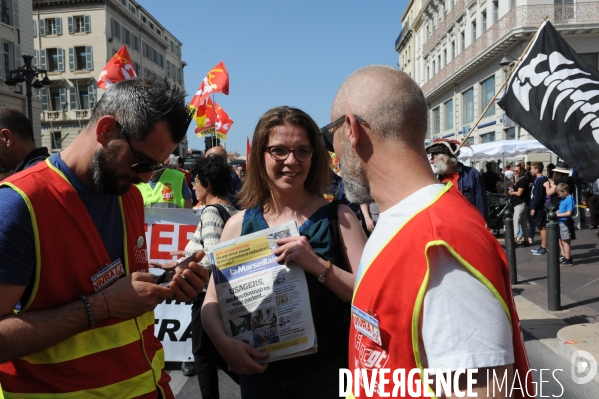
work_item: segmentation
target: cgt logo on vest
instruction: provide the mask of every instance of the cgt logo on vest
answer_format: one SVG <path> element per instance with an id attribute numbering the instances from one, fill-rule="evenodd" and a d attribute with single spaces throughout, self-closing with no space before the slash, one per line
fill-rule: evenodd
<path id="1" fill-rule="evenodd" d="M 381 369 L 385 367 L 389 359 L 388 353 L 375 343 L 366 344 L 362 342 L 363 338 L 367 341 L 373 342 L 361 333 L 356 330 L 356 342 L 355 347 L 359 354 L 358 360 L 356 358 L 354 368 L 367 369 Z"/>

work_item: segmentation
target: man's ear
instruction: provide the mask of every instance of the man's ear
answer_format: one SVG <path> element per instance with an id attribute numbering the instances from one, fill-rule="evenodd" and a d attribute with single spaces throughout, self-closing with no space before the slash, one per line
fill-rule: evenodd
<path id="1" fill-rule="evenodd" d="M 115 139 L 120 136 L 119 126 L 118 123 L 114 117 L 109 115 L 104 115 L 106 116 L 101 117 L 96 124 L 95 131 L 96 138 L 97 142 L 103 145 L 107 144 L 110 140 Z"/>
<path id="2" fill-rule="evenodd" d="M 13 133 L 8 129 L 0 129 L 0 141 L 4 142 L 5 147 L 10 147 L 10 146 L 15 144 L 15 137 Z"/>
<path id="3" fill-rule="evenodd" d="M 359 143 L 361 136 L 360 125 L 353 114 L 346 114 L 345 121 L 349 127 L 347 130 L 347 137 L 353 149 L 355 150 Z"/>

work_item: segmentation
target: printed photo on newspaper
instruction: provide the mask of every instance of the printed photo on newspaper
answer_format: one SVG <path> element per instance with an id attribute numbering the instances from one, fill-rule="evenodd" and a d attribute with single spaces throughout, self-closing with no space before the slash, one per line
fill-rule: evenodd
<path id="1" fill-rule="evenodd" d="M 280 238 L 299 235 L 296 223 L 292 221 L 287 223 L 237 238 L 214 246 L 210 253 L 217 296 L 222 317 L 226 332 L 229 336 L 244 342 L 262 351 L 269 353 L 269 358 L 264 362 L 270 362 L 315 353 L 317 346 L 305 273 L 301 267 L 293 262 L 288 266 L 276 262 L 276 256 L 271 252 L 277 247 L 276 240 Z"/>

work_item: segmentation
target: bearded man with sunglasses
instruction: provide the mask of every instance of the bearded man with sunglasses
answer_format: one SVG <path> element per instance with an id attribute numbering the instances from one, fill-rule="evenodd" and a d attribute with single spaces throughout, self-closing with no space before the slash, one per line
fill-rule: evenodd
<path id="1" fill-rule="evenodd" d="M 164 167 L 163 163 L 184 136 L 191 118 L 185 103 L 185 94 L 175 83 L 164 78 L 148 79 L 135 78 L 120 82 L 109 89 L 95 107 L 90 121 L 68 148 L 33 167 L 4 181 L 0 188 L 0 396 L 42 397 L 61 393 L 83 396 L 173 398 L 164 369 L 164 354 L 160 343 L 154 336 L 154 307 L 166 299 L 189 300 L 201 293 L 208 276 L 204 268 L 192 262 L 187 270 L 178 270 L 169 287 L 157 285 L 148 270 L 142 198 L 135 184 L 148 181 L 153 172 Z"/>

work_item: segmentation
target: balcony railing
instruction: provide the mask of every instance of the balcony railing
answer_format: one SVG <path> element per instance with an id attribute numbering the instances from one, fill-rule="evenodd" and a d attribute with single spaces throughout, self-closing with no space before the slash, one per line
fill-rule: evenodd
<path id="1" fill-rule="evenodd" d="M 599 23 L 599 2 L 587 3 L 579 3 L 520 6 L 511 10 L 473 43 L 467 47 L 427 82 L 421 87 L 426 97 L 434 88 L 439 88 L 457 73 L 489 50 L 506 40 L 512 30 L 523 28 L 536 28 L 546 16 L 554 25 L 569 24 Z"/>
<path id="2" fill-rule="evenodd" d="M 86 109 L 81 109 L 83 110 L 76 110 L 76 119 L 88 119 L 90 116 L 90 110 Z"/>
<path id="3" fill-rule="evenodd" d="M 43 111 L 43 120 L 46 121 L 56 121 L 63 120 L 64 118 L 64 111 Z"/>
<path id="4" fill-rule="evenodd" d="M 423 44 L 423 53 L 427 54 L 429 51 L 446 32 L 450 26 L 463 13 L 465 5 L 465 0 L 459 0 L 454 6 L 444 17 L 443 21 L 439 25 L 434 31 L 427 41 Z"/>
<path id="5" fill-rule="evenodd" d="M 410 24 L 408 19 L 403 25 L 402 30 L 395 42 L 395 47 L 396 51 L 401 51 L 401 49 L 399 49 L 399 46 L 403 38 L 405 38 L 410 28 Z"/>

